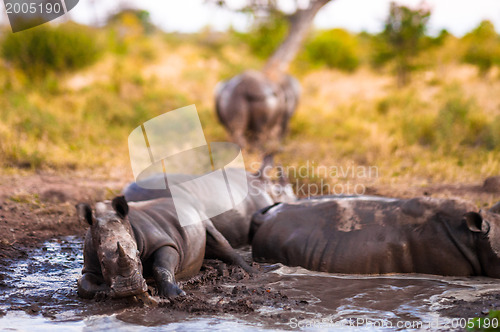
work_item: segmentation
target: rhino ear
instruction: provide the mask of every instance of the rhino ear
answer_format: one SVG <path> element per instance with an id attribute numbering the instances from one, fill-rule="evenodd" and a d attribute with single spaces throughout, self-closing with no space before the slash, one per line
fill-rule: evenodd
<path id="1" fill-rule="evenodd" d="M 279 165 L 278 165 L 279 183 L 281 186 L 285 186 L 289 184 L 289 180 L 286 174 L 285 173 L 284 169 L 281 164 Z"/>
<path id="2" fill-rule="evenodd" d="M 126 217 L 129 211 L 129 207 L 126 200 L 125 200 L 124 196 L 118 196 L 114 198 L 112 202 L 112 206 L 115 211 L 118 215 L 122 219 Z"/>
<path id="3" fill-rule="evenodd" d="M 86 221 L 89 225 L 92 225 L 93 221 L 92 211 L 90 206 L 88 204 L 84 203 L 79 203 L 74 207 L 76 207 L 77 213 L 78 218 L 80 222 Z"/>
<path id="4" fill-rule="evenodd" d="M 261 166 L 257 174 L 262 181 L 268 181 L 269 179 L 269 172 L 274 166 L 274 160 L 273 162 L 274 157 L 273 154 L 269 154 L 264 157 Z"/>
<path id="5" fill-rule="evenodd" d="M 496 203 L 493 207 L 491 207 L 489 211 L 493 213 L 500 214 L 500 202 Z"/>
<path id="6" fill-rule="evenodd" d="M 483 220 L 482 216 L 478 213 L 474 212 L 469 212 L 464 215 L 464 216 L 467 226 L 470 231 L 478 233 L 482 232 L 486 234 L 489 229 L 489 225 L 487 221 Z"/>

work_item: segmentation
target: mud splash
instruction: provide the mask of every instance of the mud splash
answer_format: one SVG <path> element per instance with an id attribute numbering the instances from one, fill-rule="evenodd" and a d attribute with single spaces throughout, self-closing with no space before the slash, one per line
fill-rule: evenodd
<path id="1" fill-rule="evenodd" d="M 413 329 L 431 327 L 452 327 L 454 317 L 464 318 L 482 316 L 482 311 L 500 307 L 500 281 L 487 278 L 455 278 L 422 275 L 359 276 L 319 273 L 277 265 L 255 266 L 263 272 L 251 278 L 242 270 L 236 267 L 229 267 L 217 261 L 206 261 L 202 271 L 195 277 L 180 283 L 188 295 L 178 300 L 167 302 L 156 308 L 149 308 L 131 300 L 83 300 L 76 295 L 76 281 L 80 274 L 83 262 L 82 251 L 82 239 L 78 237 L 66 237 L 45 242 L 41 248 L 29 250 L 26 256 L 0 267 L 0 328 L 16 330 L 63 330 L 68 331 L 122 329 L 129 329 L 151 331 L 160 328 L 164 330 L 244 330 L 291 329 L 297 327 L 308 329 L 338 327 L 353 330 L 363 326 L 374 330 Z M 251 257 L 247 249 L 240 253 L 247 258 Z"/>

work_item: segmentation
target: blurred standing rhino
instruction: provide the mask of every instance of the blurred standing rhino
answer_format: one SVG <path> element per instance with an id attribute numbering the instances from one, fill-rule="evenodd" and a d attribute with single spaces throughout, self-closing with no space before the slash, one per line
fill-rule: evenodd
<path id="1" fill-rule="evenodd" d="M 296 11 L 292 14 L 282 14 L 288 19 L 289 27 L 288 34 L 267 61 L 262 71 L 248 70 L 226 81 L 219 83 L 215 92 L 215 107 L 219 119 L 229 132 L 234 142 L 242 147 L 257 148 L 266 154 L 274 153 L 280 150 L 280 143 L 286 133 L 289 120 L 297 108 L 300 94 L 300 85 L 296 79 L 287 74 L 290 64 L 299 51 L 317 12 L 331 0 L 309 0 L 304 8 L 296 4 Z M 255 10 L 260 11 L 264 10 L 273 11 L 278 10 L 274 2 L 264 2 L 257 3 Z"/>
<path id="2" fill-rule="evenodd" d="M 247 147 L 254 148 L 258 147 L 268 154 L 277 151 L 280 143 L 286 133 L 289 120 L 297 108 L 300 92 L 300 83 L 290 75 L 282 75 L 276 80 L 272 80 L 262 72 L 252 70 L 248 70 L 226 81 L 220 82 L 216 89 L 216 111 L 219 119 L 229 132 L 234 142 L 243 148 Z"/>

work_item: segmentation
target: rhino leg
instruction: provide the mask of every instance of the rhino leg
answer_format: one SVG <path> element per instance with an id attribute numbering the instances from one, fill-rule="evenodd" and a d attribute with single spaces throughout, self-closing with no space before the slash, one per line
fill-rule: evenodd
<path id="1" fill-rule="evenodd" d="M 237 265 L 241 267 L 246 271 L 251 274 L 253 274 L 257 272 L 245 262 L 241 256 L 236 253 L 227 240 L 214 226 L 209 219 L 206 223 L 206 230 L 207 232 L 205 257 L 219 259 L 226 263 L 231 264 Z"/>
<path id="2" fill-rule="evenodd" d="M 184 296 L 185 292 L 176 285 L 175 276 L 175 270 L 179 262 L 179 253 L 172 247 L 167 246 L 159 248 L 154 254 L 153 274 L 158 290 L 160 296 L 168 298 L 173 298 L 179 296 Z"/>
<path id="3" fill-rule="evenodd" d="M 77 283 L 77 291 L 79 296 L 83 298 L 90 299 L 94 298 L 95 295 L 99 293 L 108 294 L 110 293 L 110 289 L 108 285 L 104 281 L 101 276 L 91 273 L 84 273 Z"/>
<path id="4" fill-rule="evenodd" d="M 238 128 L 231 134 L 233 142 L 237 144 L 241 149 L 243 149 L 247 147 L 247 142 L 244 134 L 244 130 L 239 128 Z"/>
<path id="5" fill-rule="evenodd" d="M 231 109 L 231 113 L 225 115 L 227 118 L 225 122 L 227 128 L 234 143 L 235 143 L 242 148 L 246 148 L 248 143 L 245 134 L 249 124 L 249 107 L 247 102 L 243 100 L 242 101 L 238 95 L 235 102 L 236 106 Z"/>
<path id="6" fill-rule="evenodd" d="M 264 134 L 260 137 L 260 143 L 264 148 L 265 153 L 278 153 L 283 150 L 281 145 L 282 133 L 282 127 L 277 122 L 273 127 L 269 129 L 268 133 Z"/>

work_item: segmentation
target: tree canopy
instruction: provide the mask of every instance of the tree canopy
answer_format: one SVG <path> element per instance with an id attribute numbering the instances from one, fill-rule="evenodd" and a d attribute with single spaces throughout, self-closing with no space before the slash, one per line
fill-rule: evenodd
<path id="1" fill-rule="evenodd" d="M 430 9 L 422 6 L 414 9 L 403 5 L 399 5 L 393 2 L 390 6 L 390 11 L 388 16 L 385 21 L 384 29 L 377 39 L 376 51 L 373 59 L 376 64 L 384 64 L 391 60 L 395 61 L 396 71 L 398 79 L 398 85 L 403 86 L 408 83 L 410 73 L 414 68 L 413 59 L 429 45 L 425 41 L 425 35 L 428 23 L 431 13 Z"/>

